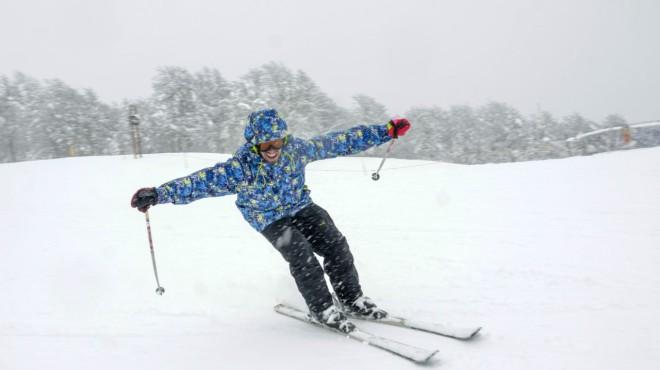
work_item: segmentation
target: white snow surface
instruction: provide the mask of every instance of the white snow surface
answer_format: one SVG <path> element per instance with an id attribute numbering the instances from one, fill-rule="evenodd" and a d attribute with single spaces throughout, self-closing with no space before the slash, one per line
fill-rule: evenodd
<path id="1" fill-rule="evenodd" d="M 463 342 L 424 333 L 369 323 L 363 325 L 366 330 L 407 343 L 440 351 L 430 367 L 446 369 L 598 369 L 658 369 L 660 354 L 660 149 L 655 148 L 549 161 L 470 166 L 431 162 L 388 159 L 377 183 L 369 177 L 379 163 L 379 158 L 342 158 L 317 162 L 307 168 L 307 179 L 314 201 L 327 209 L 350 242 L 365 293 L 393 313 L 418 319 L 485 327 L 475 341 Z M 157 185 L 228 158 L 217 154 L 159 154 L 137 160 L 127 156 L 73 158 L 0 165 L 0 236 L 0 370 L 87 369 L 411 369 L 419 366 L 379 350 L 274 313 L 273 306 L 281 301 L 304 307 L 284 261 L 271 245 L 245 222 L 234 205 L 235 196 L 204 199 L 185 206 L 160 205 L 150 210 L 157 264 L 165 295 L 156 295 L 144 217 L 128 205 L 136 188 Z"/>

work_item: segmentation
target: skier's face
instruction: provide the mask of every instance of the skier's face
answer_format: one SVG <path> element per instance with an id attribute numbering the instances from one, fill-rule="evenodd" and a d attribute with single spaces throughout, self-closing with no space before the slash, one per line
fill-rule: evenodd
<path id="1" fill-rule="evenodd" d="M 284 144 L 284 139 L 279 139 L 259 144 L 259 150 L 262 157 L 267 163 L 275 163 L 279 158 L 281 153 L 281 149 Z"/>

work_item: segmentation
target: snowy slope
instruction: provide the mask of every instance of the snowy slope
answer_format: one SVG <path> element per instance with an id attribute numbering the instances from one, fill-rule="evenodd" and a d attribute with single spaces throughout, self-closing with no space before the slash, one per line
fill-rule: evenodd
<path id="1" fill-rule="evenodd" d="M 657 369 L 660 362 L 660 222 L 660 148 L 551 161 L 473 166 L 389 159 L 378 183 L 369 178 L 379 159 L 343 158 L 316 163 L 308 168 L 308 183 L 315 201 L 329 210 L 351 244 L 366 293 L 393 312 L 429 320 L 485 326 L 481 336 L 473 342 L 461 342 L 396 328 L 366 325 L 373 332 L 441 351 L 432 366 L 447 369 Z M 401 369 L 417 367 L 405 360 L 278 315 L 271 308 L 280 301 L 302 305 L 287 268 L 276 251 L 244 222 L 233 204 L 234 197 L 206 199 L 186 206 L 162 205 L 150 211 L 157 259 L 165 296 L 156 295 L 143 216 L 127 205 L 136 188 L 160 183 L 215 163 L 226 156 L 210 154 L 171 155 L 163 154 L 136 160 L 129 157 L 74 158 L 0 165 L 0 236 L 0 369 L 333 369 Z"/>

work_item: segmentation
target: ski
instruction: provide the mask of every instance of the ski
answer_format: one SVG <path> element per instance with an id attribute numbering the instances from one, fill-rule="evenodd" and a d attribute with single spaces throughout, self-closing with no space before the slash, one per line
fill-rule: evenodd
<path id="1" fill-rule="evenodd" d="M 282 304 L 278 304 L 273 308 L 276 312 L 285 316 L 299 320 L 316 326 L 348 337 L 355 340 L 383 350 L 419 364 L 427 364 L 433 356 L 439 351 L 436 350 L 429 350 L 413 346 L 386 338 L 374 335 L 357 328 L 348 334 L 326 326 L 313 319 L 308 313 L 288 305 Z"/>
<path id="2" fill-rule="evenodd" d="M 461 327 L 448 324 L 426 322 L 388 315 L 387 317 L 380 319 L 375 319 L 354 315 L 347 312 L 346 314 L 351 318 L 366 321 L 400 327 L 410 329 L 422 331 L 438 335 L 461 340 L 469 340 L 475 337 L 481 329 L 481 327 Z"/>

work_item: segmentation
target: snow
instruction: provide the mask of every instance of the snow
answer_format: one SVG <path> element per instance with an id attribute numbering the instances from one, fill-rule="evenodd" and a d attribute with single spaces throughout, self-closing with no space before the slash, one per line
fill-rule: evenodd
<path id="1" fill-rule="evenodd" d="M 660 226 L 660 148 L 654 148 L 548 161 L 474 166 L 388 159 L 377 182 L 370 180 L 379 158 L 342 158 L 314 163 L 306 173 L 314 200 L 328 210 L 351 244 L 365 292 L 391 312 L 424 320 L 485 327 L 476 341 L 464 342 L 372 323 L 363 324 L 366 330 L 410 344 L 440 351 L 431 366 L 446 369 L 656 369 L 660 359 Z M 252 230 L 234 207 L 234 196 L 201 200 L 185 206 L 160 205 L 150 211 L 159 278 L 166 291 L 163 296 L 156 295 L 144 217 L 128 205 L 135 189 L 164 182 L 227 158 L 217 154 L 159 154 L 135 160 L 128 156 L 72 158 L 1 165 L 0 252 L 0 369 L 317 369 L 401 369 L 417 367 L 406 360 L 274 313 L 273 306 L 280 301 L 303 306 L 284 261 L 262 236 Z"/>
<path id="2" fill-rule="evenodd" d="M 614 127 L 606 128 L 580 134 L 574 137 L 566 139 L 567 142 L 571 142 L 582 139 L 586 137 L 597 135 L 608 132 L 613 131 L 618 131 L 624 129 L 624 126 L 618 126 Z M 647 121 L 649 122 L 644 122 L 636 124 L 629 125 L 630 128 L 644 128 L 660 126 L 660 121 Z"/>
<path id="3" fill-rule="evenodd" d="M 567 139 L 565 140 L 569 142 L 570 142 L 582 139 L 586 137 L 597 135 L 608 132 L 622 130 L 624 126 L 615 126 L 617 127 L 613 127 L 601 129 L 593 131 L 586 133 L 580 134 L 574 137 Z"/>
<path id="4" fill-rule="evenodd" d="M 660 121 L 648 121 L 650 122 L 646 122 L 637 124 L 630 125 L 630 127 L 635 128 L 640 128 L 651 127 L 660 126 Z"/>

